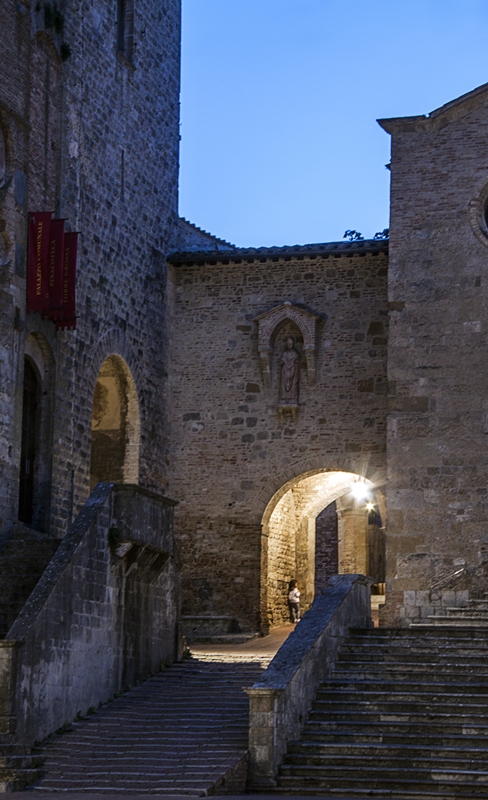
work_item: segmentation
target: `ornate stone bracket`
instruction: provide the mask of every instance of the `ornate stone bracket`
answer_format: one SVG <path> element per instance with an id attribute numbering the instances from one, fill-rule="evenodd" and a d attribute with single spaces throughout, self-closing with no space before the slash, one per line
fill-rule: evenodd
<path id="1" fill-rule="evenodd" d="M 272 338 L 276 328 L 286 320 L 290 320 L 297 325 L 303 335 L 304 350 L 307 366 L 308 381 L 309 385 L 314 385 L 316 378 L 316 352 L 317 344 L 316 335 L 317 323 L 320 317 L 313 313 L 293 305 L 289 300 L 284 303 L 258 316 L 254 320 L 258 326 L 258 347 L 261 360 L 263 379 L 265 386 L 271 386 L 270 356 L 272 352 Z"/>

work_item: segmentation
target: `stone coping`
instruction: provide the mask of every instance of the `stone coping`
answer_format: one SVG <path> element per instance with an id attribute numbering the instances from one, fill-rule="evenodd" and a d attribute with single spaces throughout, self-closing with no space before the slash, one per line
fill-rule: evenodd
<path id="1" fill-rule="evenodd" d="M 327 256 L 331 254 L 340 255 L 356 255 L 370 253 L 376 254 L 383 253 L 388 254 L 389 240 L 374 240 L 352 241 L 273 247 L 249 248 L 234 248 L 226 250 L 175 252 L 168 256 L 168 262 L 173 265 L 184 264 L 199 264 L 209 263 L 214 264 L 224 262 L 240 262 L 244 260 L 261 260 L 274 259 L 278 260 L 282 258 Z"/>
<path id="2" fill-rule="evenodd" d="M 123 484 L 117 483 L 112 485 L 118 494 L 129 493 L 133 493 L 141 495 L 157 502 L 163 505 L 173 507 L 178 505 L 178 501 L 166 497 L 156 492 L 147 489 L 137 484 L 129 484 L 131 483 Z"/>
<path id="3" fill-rule="evenodd" d="M 115 484 L 107 482 L 101 482 L 95 487 L 63 539 L 61 541 L 56 553 L 39 580 L 2 644 L 11 640 L 20 642 L 24 640 L 63 572 L 72 559 L 75 552 L 100 510 L 114 490 L 118 494 L 138 494 L 168 508 L 172 508 L 176 502 L 136 485 L 128 484 Z M 134 540 L 138 541 L 142 537 L 133 536 Z M 153 543 L 149 541 L 144 543 L 149 546 Z"/>
<path id="4" fill-rule="evenodd" d="M 251 691 L 262 689 L 283 691 L 288 685 L 300 668 L 305 658 L 312 650 L 331 620 L 347 597 L 353 585 L 359 583 L 369 587 L 372 583 L 371 579 L 361 575 L 336 575 L 330 579 L 327 588 L 315 600 L 312 606 L 285 641 L 258 682 L 253 685 Z"/>
<path id="5" fill-rule="evenodd" d="M 114 484 L 110 483 L 99 483 L 95 488 L 61 542 L 54 557 L 39 580 L 4 641 L 12 640 L 23 641 L 28 633 L 52 591 L 60 576 L 71 560 L 75 551 L 82 540 L 86 532 L 94 521 L 99 511 L 113 490 Z"/>

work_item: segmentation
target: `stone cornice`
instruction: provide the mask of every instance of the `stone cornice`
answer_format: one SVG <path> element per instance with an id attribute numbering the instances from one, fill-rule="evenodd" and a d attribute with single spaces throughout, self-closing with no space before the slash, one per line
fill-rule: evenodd
<path id="1" fill-rule="evenodd" d="M 236 263 L 273 260 L 278 261 L 282 259 L 290 260 L 292 258 L 313 258 L 321 256 L 326 258 L 330 255 L 351 257 L 368 254 L 388 253 L 388 240 L 362 240 L 357 242 L 335 242 L 277 247 L 247 248 L 235 248 L 227 250 L 190 252 L 174 252 L 168 256 L 168 262 L 176 266 L 185 264 L 190 265 L 196 265 L 224 263 Z"/>

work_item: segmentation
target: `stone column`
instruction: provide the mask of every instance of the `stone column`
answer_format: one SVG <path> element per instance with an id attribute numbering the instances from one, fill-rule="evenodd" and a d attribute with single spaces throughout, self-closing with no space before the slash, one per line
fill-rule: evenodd
<path id="1" fill-rule="evenodd" d="M 356 574 L 369 575 L 369 563 L 367 541 L 367 521 L 365 508 L 352 505 L 338 510 L 339 555 L 339 574 Z"/>

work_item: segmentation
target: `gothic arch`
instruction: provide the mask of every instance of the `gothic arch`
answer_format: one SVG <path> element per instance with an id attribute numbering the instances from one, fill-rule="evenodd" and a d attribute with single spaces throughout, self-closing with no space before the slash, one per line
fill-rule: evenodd
<path id="1" fill-rule="evenodd" d="M 94 392 L 99 373 L 103 363 L 109 356 L 114 355 L 119 356 L 125 363 L 132 377 L 134 384 L 137 389 L 137 399 L 140 421 L 142 423 L 146 416 L 144 393 L 139 390 L 144 383 L 142 371 L 140 365 L 140 359 L 136 358 L 123 333 L 119 329 L 113 328 L 105 333 L 101 338 L 93 354 L 90 359 L 90 364 L 87 377 L 92 388 L 92 392 Z"/>
<path id="2" fill-rule="evenodd" d="M 20 454 L 19 509 L 19 518 L 41 531 L 48 531 L 49 525 L 52 478 L 52 453 L 54 402 L 55 363 L 51 348 L 45 337 L 37 331 L 29 334 L 25 342 L 23 368 L 24 375 L 23 386 L 21 445 Z M 25 491 L 26 477 L 29 479 L 30 489 Z M 37 387 L 28 386 L 30 374 L 30 382 L 35 381 Z"/>
<path id="3" fill-rule="evenodd" d="M 294 323 L 301 332 L 303 339 L 303 345 L 307 366 L 308 381 L 310 386 L 315 383 L 317 339 L 316 335 L 317 323 L 320 319 L 318 315 L 294 305 L 288 301 L 258 316 L 254 320 L 258 326 L 258 347 L 261 360 L 264 385 L 271 386 L 270 356 L 272 352 L 274 338 L 279 328 L 287 321 Z"/>
<path id="4" fill-rule="evenodd" d="M 340 545 L 338 553 L 339 572 L 359 572 L 367 575 L 371 572 L 368 520 L 366 499 L 357 499 L 353 486 L 362 489 L 374 506 L 384 506 L 382 493 L 370 478 L 366 478 L 356 471 L 322 469 L 296 474 L 275 492 L 267 504 L 262 517 L 261 574 L 261 598 L 260 603 L 262 632 L 287 621 L 286 595 L 288 582 L 292 579 L 298 579 L 302 593 L 304 610 L 310 606 L 314 595 L 315 573 L 315 522 L 318 515 L 332 502 L 339 501 L 340 521 L 340 536 L 336 548 Z"/>
<path id="5" fill-rule="evenodd" d="M 99 370 L 94 391 L 92 411 L 92 439 L 90 465 L 90 491 L 100 481 L 138 484 L 139 478 L 140 421 L 139 407 L 136 386 L 130 370 L 123 358 L 116 354 L 111 354 L 103 362 Z"/>
<path id="6" fill-rule="evenodd" d="M 373 483 L 377 487 L 383 486 L 385 482 L 385 475 L 383 470 L 371 469 L 368 464 L 369 459 L 368 455 L 352 457 L 345 455 L 326 457 L 322 454 L 308 455 L 287 465 L 278 471 L 270 474 L 262 480 L 260 491 L 256 498 L 257 505 L 262 509 L 261 513 L 265 514 L 271 498 L 275 497 L 278 499 L 301 478 L 318 473 L 331 472 L 347 472 L 362 476 Z"/>

